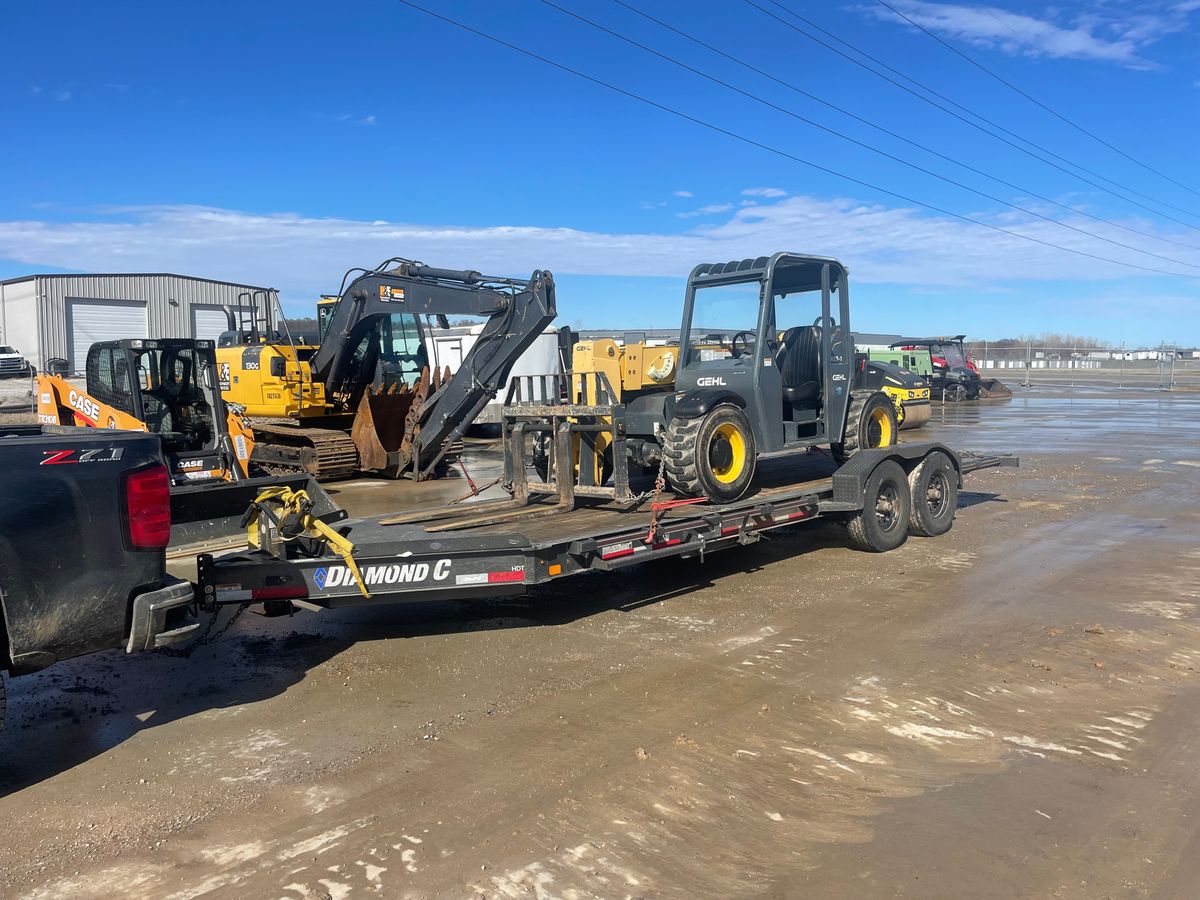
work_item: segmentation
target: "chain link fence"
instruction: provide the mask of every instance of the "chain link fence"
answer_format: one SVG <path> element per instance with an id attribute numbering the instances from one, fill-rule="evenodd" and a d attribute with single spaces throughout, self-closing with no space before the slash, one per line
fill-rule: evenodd
<path id="1" fill-rule="evenodd" d="M 1200 350 L 1163 343 L 1155 347 L 1106 349 L 1091 347 L 1046 346 L 1038 343 L 991 345 L 986 342 L 968 342 L 967 349 L 985 379 L 994 378 L 1013 386 L 1051 385 L 1058 387 L 1108 387 L 1150 390 L 1200 390 Z"/>

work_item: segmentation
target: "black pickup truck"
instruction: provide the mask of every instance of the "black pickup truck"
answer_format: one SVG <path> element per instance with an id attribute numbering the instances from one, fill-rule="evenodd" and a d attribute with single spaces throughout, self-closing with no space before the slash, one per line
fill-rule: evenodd
<path id="1" fill-rule="evenodd" d="M 70 434 L 46 434 L 37 426 L 0 427 L 0 669 L 12 677 L 37 671 L 62 660 L 123 645 L 129 653 L 164 647 L 190 637 L 199 626 L 187 612 L 193 596 L 192 586 L 165 573 L 165 551 L 170 535 L 170 479 L 158 435 L 82 428 Z M 4 711 L 4 684 L 0 676 L 0 728 Z"/>

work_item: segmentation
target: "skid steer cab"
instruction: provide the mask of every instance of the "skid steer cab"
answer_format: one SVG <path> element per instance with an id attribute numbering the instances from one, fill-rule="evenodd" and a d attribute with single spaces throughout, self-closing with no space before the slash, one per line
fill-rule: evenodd
<path id="1" fill-rule="evenodd" d="M 761 456 L 827 445 L 840 463 L 862 449 L 894 445 L 898 431 L 894 403 L 881 389 L 869 385 L 856 361 L 850 331 L 850 302 L 847 270 L 837 259 L 782 252 L 758 258 L 696 266 L 688 279 L 678 346 L 654 348 L 597 341 L 578 347 L 560 388 L 544 378 L 517 378 L 510 387 L 506 415 L 506 473 L 516 493 L 555 493 L 565 503 L 572 493 L 631 502 L 640 498 L 630 486 L 639 476 L 659 470 L 674 493 L 727 504 L 750 490 Z M 536 434 L 532 462 L 541 482 L 524 482 L 526 436 Z"/>
<path id="2" fill-rule="evenodd" d="M 74 426 L 141 431 L 159 434 L 175 486 L 211 480 L 242 481 L 250 476 L 249 461 L 253 446 L 248 424 L 222 401 L 217 378 L 214 345 L 210 340 L 174 339 L 126 339 L 94 343 L 89 349 L 85 365 L 86 387 L 79 386 L 59 376 L 42 374 L 38 378 L 38 421 L 47 426 Z"/>

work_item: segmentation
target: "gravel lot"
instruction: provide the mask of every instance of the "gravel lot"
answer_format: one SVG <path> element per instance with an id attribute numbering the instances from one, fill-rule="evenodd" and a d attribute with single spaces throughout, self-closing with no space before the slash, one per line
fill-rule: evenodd
<path id="1" fill-rule="evenodd" d="M 1023 467 L 971 476 L 952 533 L 877 556 L 845 550 L 837 525 L 798 526 L 759 544 L 696 561 L 676 561 L 570 582 L 519 601 L 352 610 L 275 619 L 244 616 L 225 638 L 185 660 L 106 653 L 10 682 L 0 790 L 7 837 L 0 845 L 0 897 L 392 897 L 1027 897 L 1194 896 L 1200 883 L 1197 670 L 1200 655 L 1200 395 L 1033 388 L 1010 402 L 938 408 L 926 433 L 956 447 L 1019 452 Z M 351 512 L 403 505 L 405 484 L 360 481 L 340 487 Z"/>

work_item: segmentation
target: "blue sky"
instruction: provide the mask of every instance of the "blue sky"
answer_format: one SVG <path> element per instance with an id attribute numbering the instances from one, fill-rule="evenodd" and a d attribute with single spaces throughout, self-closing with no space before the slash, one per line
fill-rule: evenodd
<path id="1" fill-rule="evenodd" d="M 1200 343 L 1200 279 L 1147 273 L 1052 249 L 954 218 L 955 214 L 1106 258 L 1200 276 L 1200 40 L 1200 0 L 1036 4 L 1011 0 L 987 4 L 888 0 L 893 7 L 1103 139 L 1188 187 L 1150 173 L 1017 95 L 872 0 L 834 4 L 779 0 L 785 6 L 940 93 L 1114 183 L 1146 210 L 1003 145 L 849 63 L 742 0 L 628 0 L 629 4 L 833 104 L 1016 186 L 1005 186 L 897 141 L 673 34 L 610 0 L 554 1 L 788 111 L 987 192 L 990 200 L 910 169 L 647 54 L 535 0 L 424 0 L 430 8 L 738 135 L 944 210 L 938 213 L 671 116 L 436 21 L 393 0 L 348 4 L 212 2 L 198 6 L 156 2 L 70 3 L 15 1 L 5 5 L 6 52 L 0 59 L 0 278 L 36 271 L 171 271 L 278 286 L 292 315 L 306 314 L 319 293 L 336 289 L 344 269 L 397 255 L 502 275 L 549 267 L 558 278 L 560 319 L 590 327 L 675 326 L 683 278 L 695 263 L 789 250 L 838 256 L 850 267 L 857 329 L 958 332 L 989 338 L 1056 330 L 1133 343 Z M 1060 222 L 1158 255 L 1120 248 Z M 788 19 L 770 0 L 753 2 Z M 1014 211 L 1004 200 L 1047 217 Z"/>

